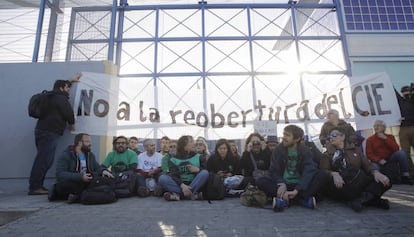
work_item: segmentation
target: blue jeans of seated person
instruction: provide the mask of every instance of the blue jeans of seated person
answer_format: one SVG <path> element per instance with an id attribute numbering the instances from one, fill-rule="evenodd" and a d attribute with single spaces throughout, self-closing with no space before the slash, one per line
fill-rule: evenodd
<path id="1" fill-rule="evenodd" d="M 406 152 L 402 150 L 399 150 L 395 152 L 387 159 L 387 163 L 389 162 L 398 163 L 399 165 L 401 174 L 405 174 L 409 172 L 408 167 L 408 160 L 409 158 Z M 373 163 L 374 167 L 378 170 L 379 170 L 381 165 L 377 163 Z"/>
<path id="2" fill-rule="evenodd" d="M 61 135 L 50 131 L 35 129 L 35 144 L 37 149 L 37 153 L 32 167 L 29 182 L 29 190 L 32 191 L 39 189 L 43 187 L 44 180 L 47 173 L 50 168 L 53 164 L 56 150 Z"/>
<path id="3" fill-rule="evenodd" d="M 161 187 L 165 190 L 169 192 L 173 192 L 175 193 L 182 194 L 182 191 L 180 186 L 168 175 L 162 174 L 159 178 L 158 182 Z M 195 177 L 192 181 L 189 186 L 190 186 L 193 193 L 197 193 L 206 183 L 208 179 L 209 175 L 208 171 L 206 170 L 201 170 Z"/>
<path id="4" fill-rule="evenodd" d="M 138 173 L 136 173 L 136 186 L 137 188 L 142 186 L 145 187 L 146 187 L 145 178 L 142 174 Z"/>

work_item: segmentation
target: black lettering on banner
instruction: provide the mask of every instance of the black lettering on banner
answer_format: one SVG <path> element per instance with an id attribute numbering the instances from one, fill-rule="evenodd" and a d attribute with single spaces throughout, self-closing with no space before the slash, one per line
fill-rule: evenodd
<path id="1" fill-rule="evenodd" d="M 184 114 L 184 122 L 187 124 L 191 125 L 195 125 L 195 123 L 191 122 L 189 122 L 189 120 L 193 120 L 195 119 L 195 115 L 193 111 L 189 110 L 187 110 Z"/>
<path id="2" fill-rule="evenodd" d="M 379 83 L 375 84 L 371 84 L 371 89 L 376 103 L 376 107 L 379 115 L 391 114 L 391 111 L 389 110 L 385 110 L 383 111 L 380 104 L 380 101 L 382 101 L 382 97 L 381 94 L 378 94 L 377 89 L 381 88 L 385 88 L 384 87 L 383 83 Z"/>
<path id="3" fill-rule="evenodd" d="M 86 89 L 82 89 L 81 92 L 78 108 L 77 115 L 78 116 L 86 115 L 84 116 L 90 116 L 91 110 L 92 101 L 94 92 L 93 90 L 89 90 L 89 97 Z M 82 110 L 83 107 L 83 112 Z"/>
<path id="4" fill-rule="evenodd" d="M 309 100 L 303 100 L 300 105 L 296 111 L 296 115 L 299 121 L 301 121 L 310 120 L 308 104 L 309 102 Z M 301 113 L 303 113 L 302 117 L 301 114 Z"/>
<path id="5" fill-rule="evenodd" d="M 252 112 L 252 111 L 250 108 L 249 110 L 243 111 L 241 111 L 242 117 L 242 126 L 245 127 L 246 125 L 246 117 L 248 113 Z"/>
<path id="6" fill-rule="evenodd" d="M 183 112 L 180 110 L 176 111 L 170 110 L 170 113 L 172 124 L 176 124 L 176 116 L 181 113 Z"/>
<path id="7" fill-rule="evenodd" d="M 140 120 L 141 122 L 145 122 L 146 120 L 146 116 L 144 115 L 143 108 L 143 101 L 140 101 L 139 105 L 140 113 Z"/>
<path id="8" fill-rule="evenodd" d="M 288 109 L 289 109 L 297 105 L 297 103 L 292 103 L 294 104 L 287 105 L 285 106 L 284 115 L 285 123 L 288 124 L 289 122 L 288 113 Z"/>
<path id="9" fill-rule="evenodd" d="M 201 127 L 205 127 L 204 128 L 208 126 L 208 118 L 206 114 L 207 113 L 201 112 L 197 114 L 196 121 L 197 126 Z M 204 120 L 204 122 L 202 125 L 201 120 Z"/>
<path id="10" fill-rule="evenodd" d="M 129 104 L 125 102 L 121 102 L 119 106 L 120 107 L 124 105 L 126 107 L 124 108 L 120 108 L 117 113 L 117 119 L 120 120 L 125 119 L 123 120 L 129 121 L 130 119 L 130 106 Z"/>
<path id="11" fill-rule="evenodd" d="M 239 116 L 239 114 L 233 111 L 234 112 L 230 112 L 228 115 L 228 126 L 233 128 L 237 127 L 239 123 L 232 123 L 232 118 L 238 118 Z"/>
<path id="12" fill-rule="evenodd" d="M 263 113 L 263 109 L 267 107 L 266 106 L 261 104 L 261 100 L 258 100 L 258 104 L 254 107 L 256 111 L 258 108 L 259 112 L 259 116 L 258 121 L 261 121 L 262 119 Z"/>
<path id="13" fill-rule="evenodd" d="M 317 104 L 315 107 L 314 111 L 316 115 L 319 119 L 322 119 L 326 117 L 327 113 L 327 108 L 325 102 L 325 101 L 327 94 L 323 94 L 322 102 Z"/>
<path id="14" fill-rule="evenodd" d="M 109 103 L 106 101 L 102 99 L 98 99 L 94 104 L 94 112 L 95 116 L 100 117 L 104 117 L 108 114 L 109 110 Z M 101 111 L 98 109 L 101 107 L 103 107 L 103 110 Z"/>
<path id="15" fill-rule="evenodd" d="M 376 113 L 374 107 L 373 100 L 369 90 L 369 86 L 367 85 L 364 86 L 365 91 L 365 95 L 366 94 L 370 109 L 371 113 L 371 115 L 376 115 Z"/>
<path id="16" fill-rule="evenodd" d="M 152 112 L 150 112 L 150 122 L 155 123 L 159 123 L 160 121 L 160 116 L 159 111 L 155 108 L 150 108 L 150 110 L 155 110 Z"/>
<path id="17" fill-rule="evenodd" d="M 221 113 L 217 112 L 216 114 L 215 109 L 215 108 L 214 104 L 210 104 L 211 112 L 211 124 L 212 128 L 220 128 L 224 127 L 225 122 L 225 118 L 224 117 Z M 219 117 L 220 121 L 216 126 L 216 117 Z"/>
<path id="18" fill-rule="evenodd" d="M 345 105 L 342 92 L 343 90 L 343 88 L 341 88 L 339 94 L 341 108 L 343 115 L 343 116 L 345 119 L 349 119 L 352 115 L 351 113 L 347 112 L 346 113 L 345 106 Z"/>
<path id="19" fill-rule="evenodd" d="M 353 89 L 352 94 L 352 102 L 354 106 L 355 111 L 362 116 L 368 116 L 369 114 L 369 112 L 365 110 L 365 111 L 360 108 L 357 102 L 357 94 L 361 92 L 363 92 L 362 86 L 357 86 Z"/>

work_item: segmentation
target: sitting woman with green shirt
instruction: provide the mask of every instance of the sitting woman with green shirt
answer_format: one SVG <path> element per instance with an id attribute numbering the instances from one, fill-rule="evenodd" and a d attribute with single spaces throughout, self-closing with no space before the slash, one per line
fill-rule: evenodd
<path id="1" fill-rule="evenodd" d="M 164 198 L 168 201 L 177 201 L 182 198 L 199 200 L 202 199 L 202 194 L 200 190 L 207 182 L 209 175 L 208 171 L 205 168 L 206 164 L 201 161 L 200 154 L 196 154 L 194 151 L 194 140 L 192 136 L 185 135 L 179 138 L 177 144 L 177 154 L 173 157 L 171 157 L 168 163 L 168 168 L 169 172 L 166 174 L 162 174 L 159 178 L 159 183 L 166 192 L 164 194 Z"/>

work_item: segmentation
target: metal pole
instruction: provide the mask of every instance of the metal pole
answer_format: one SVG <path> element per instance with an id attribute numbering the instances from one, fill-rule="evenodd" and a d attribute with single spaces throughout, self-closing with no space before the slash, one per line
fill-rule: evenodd
<path id="1" fill-rule="evenodd" d="M 38 62 L 38 58 L 40 45 L 42 29 L 43 21 L 44 17 L 44 13 L 46 2 L 46 0 L 41 0 L 39 8 L 39 13 L 37 26 L 35 42 L 33 55 L 32 60 L 32 62 Z"/>
<path id="2" fill-rule="evenodd" d="M 53 0 L 52 7 L 50 7 L 51 11 L 49 23 L 49 25 L 47 37 L 45 52 L 44 61 L 47 62 L 51 62 L 52 60 L 55 40 L 57 23 L 58 13 L 57 11 L 59 7 L 59 0 Z"/>
<path id="3" fill-rule="evenodd" d="M 108 59 L 109 61 L 113 61 L 114 49 L 114 45 L 115 39 L 114 41 L 115 29 L 116 18 L 117 8 L 117 0 L 113 0 L 112 11 L 111 21 L 110 32 L 108 50 Z"/>

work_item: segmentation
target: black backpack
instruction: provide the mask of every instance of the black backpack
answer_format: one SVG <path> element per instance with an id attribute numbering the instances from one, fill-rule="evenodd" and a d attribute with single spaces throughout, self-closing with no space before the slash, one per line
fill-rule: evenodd
<path id="1" fill-rule="evenodd" d="M 38 93 L 32 96 L 30 99 L 28 107 L 28 112 L 29 116 L 37 119 L 42 118 L 43 118 L 47 115 L 49 107 L 49 103 L 53 94 L 53 92 L 44 90 L 40 93 Z"/>
<path id="2" fill-rule="evenodd" d="M 122 198 L 134 196 L 136 193 L 136 175 L 134 171 L 125 171 L 117 173 L 115 176 L 114 185 L 114 189 L 115 193 L 118 198 Z"/>
<path id="3" fill-rule="evenodd" d="M 114 184 L 113 179 L 105 177 L 99 176 L 93 177 L 93 178 L 86 189 L 81 193 L 80 202 L 83 204 L 105 204 L 115 202 L 117 199 L 116 195 L 114 191 Z"/>
<path id="4" fill-rule="evenodd" d="M 226 194 L 226 189 L 221 177 L 214 173 L 210 172 L 209 175 L 208 180 L 203 193 L 203 199 L 210 200 L 223 200 Z"/>

